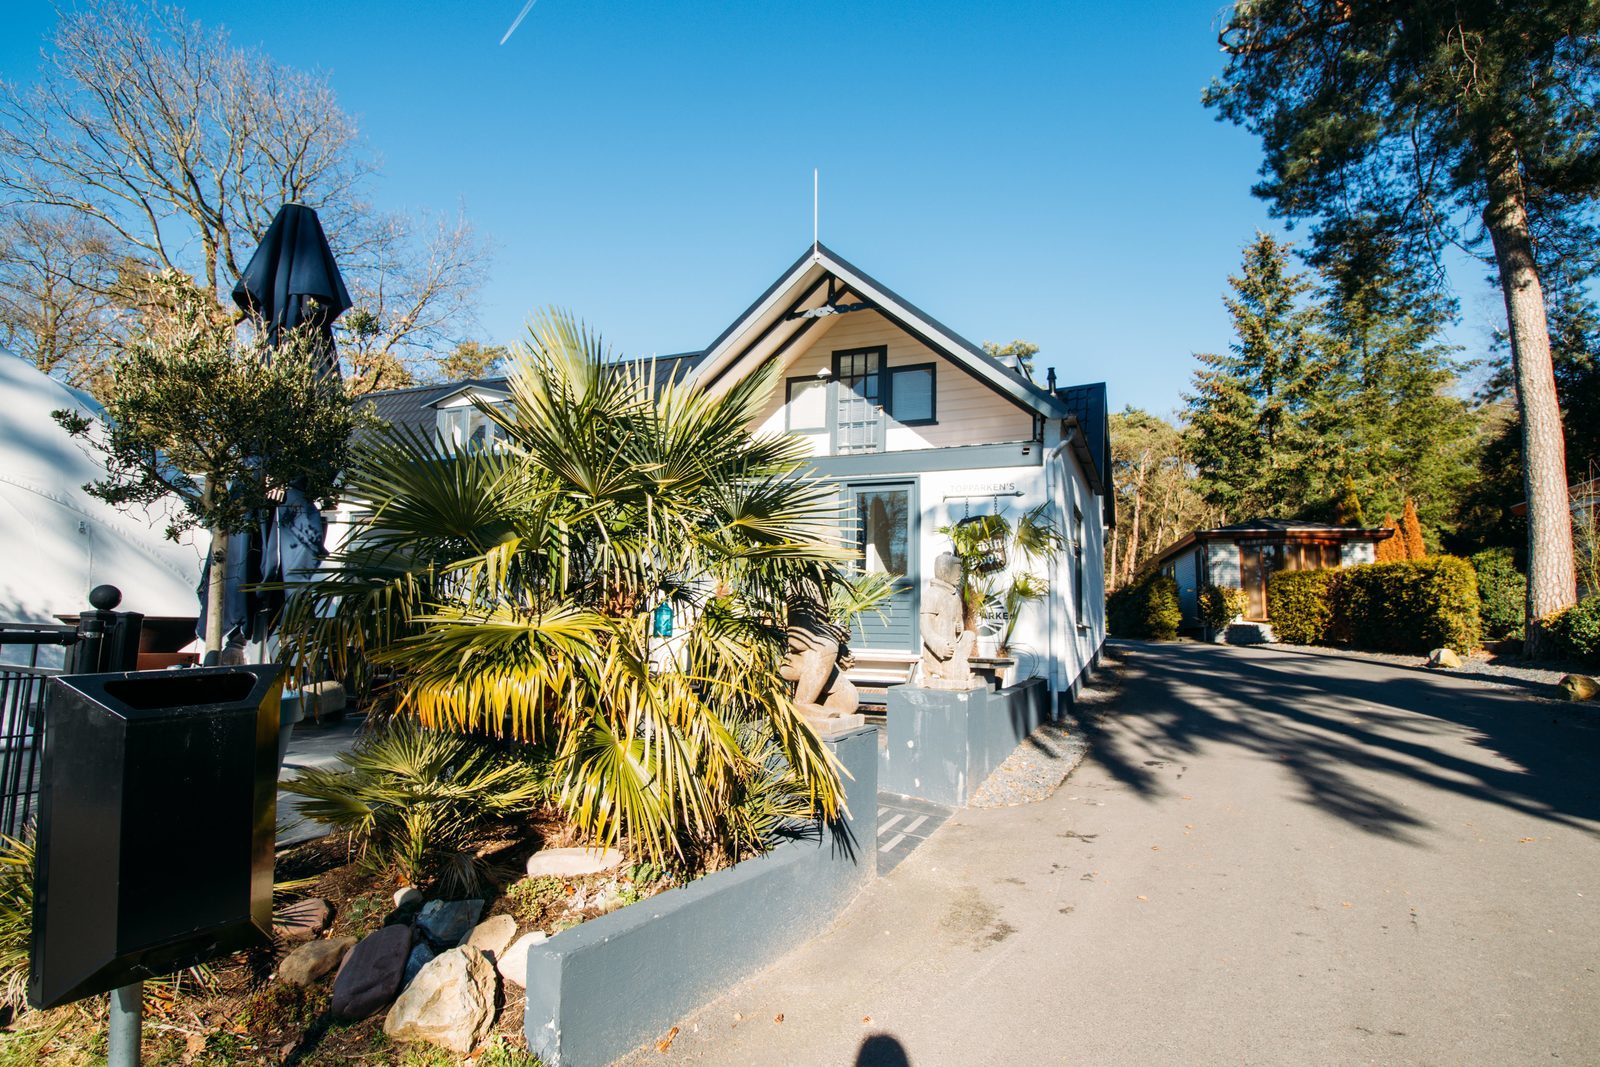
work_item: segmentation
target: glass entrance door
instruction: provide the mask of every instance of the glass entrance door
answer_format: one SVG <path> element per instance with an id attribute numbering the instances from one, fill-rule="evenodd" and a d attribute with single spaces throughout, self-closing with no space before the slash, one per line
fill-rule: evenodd
<path id="1" fill-rule="evenodd" d="M 855 620 L 851 643 L 864 648 L 916 651 L 918 645 L 916 544 L 917 532 L 914 485 L 907 484 L 845 486 L 847 521 L 855 520 L 855 543 L 863 558 L 859 566 L 871 573 L 891 574 L 897 578 L 895 593 L 878 610 L 866 612 Z"/>

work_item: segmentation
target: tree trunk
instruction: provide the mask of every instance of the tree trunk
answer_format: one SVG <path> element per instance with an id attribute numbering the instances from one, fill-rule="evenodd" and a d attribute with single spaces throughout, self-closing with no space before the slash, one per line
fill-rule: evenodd
<path id="1" fill-rule="evenodd" d="M 1123 561 L 1124 571 L 1123 582 L 1124 586 L 1131 581 L 1137 565 L 1141 538 L 1140 524 L 1145 490 L 1147 460 L 1141 456 L 1134 492 L 1134 505 L 1130 528 L 1130 536 L 1126 555 Z"/>
<path id="2" fill-rule="evenodd" d="M 1576 602 L 1573 541 L 1563 434 L 1555 384 L 1544 297 L 1537 269 L 1515 146 L 1506 132 L 1499 131 L 1490 138 L 1488 155 L 1489 199 L 1483 218 L 1492 240 L 1506 306 L 1518 405 L 1522 424 L 1525 491 L 1528 503 L 1527 655 L 1535 658 L 1548 652 L 1548 640 L 1537 620 Z"/>
<path id="3" fill-rule="evenodd" d="M 205 642 L 206 652 L 205 660 L 209 666 L 219 658 L 223 644 L 226 577 L 227 535 L 213 532 L 211 536 L 210 561 L 207 592 L 207 612 Z"/>
<path id="4" fill-rule="evenodd" d="M 223 646 L 228 535 L 212 529 L 210 535 L 206 622 L 205 643 L 206 655 L 202 661 L 205 665 L 214 665 L 220 661 L 220 654 Z M 216 479 L 207 476 L 203 492 L 206 511 L 209 512 Z"/>

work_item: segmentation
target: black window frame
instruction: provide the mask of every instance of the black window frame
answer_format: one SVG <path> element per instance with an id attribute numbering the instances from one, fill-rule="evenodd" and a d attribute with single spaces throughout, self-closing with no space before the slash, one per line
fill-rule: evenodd
<path id="1" fill-rule="evenodd" d="M 904 426 L 923 426 L 936 424 L 938 420 L 938 362 L 921 363 L 890 366 L 883 366 L 882 371 L 884 378 L 880 388 L 883 409 L 886 415 Z M 894 409 L 894 377 L 900 372 L 928 371 L 930 378 L 930 413 L 928 417 L 917 419 L 905 419 L 898 416 Z"/>

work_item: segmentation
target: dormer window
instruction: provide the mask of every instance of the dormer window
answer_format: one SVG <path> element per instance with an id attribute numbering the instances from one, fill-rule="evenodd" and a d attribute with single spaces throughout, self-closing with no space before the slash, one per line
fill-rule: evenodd
<path id="1" fill-rule="evenodd" d="M 490 447 L 505 436 L 503 430 L 478 405 L 483 404 L 497 407 L 505 402 L 504 394 L 474 389 L 464 389 L 435 402 L 437 434 L 441 442 L 461 451 Z"/>

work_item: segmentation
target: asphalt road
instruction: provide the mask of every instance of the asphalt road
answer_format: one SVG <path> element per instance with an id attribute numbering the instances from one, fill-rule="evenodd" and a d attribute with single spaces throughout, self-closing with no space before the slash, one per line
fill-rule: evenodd
<path id="1" fill-rule="evenodd" d="M 1050 800 L 1019 808 L 962 811 L 809 944 L 688 1020 L 666 1053 L 648 1047 L 629 1063 L 954 1065 L 1103 1064 L 1600 1064 L 1600 711 L 1535 700 L 1524 693 L 1333 654 L 1184 645 L 1124 645 L 1125 689 L 1114 710 L 1092 726 L 1094 752 Z"/>

